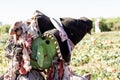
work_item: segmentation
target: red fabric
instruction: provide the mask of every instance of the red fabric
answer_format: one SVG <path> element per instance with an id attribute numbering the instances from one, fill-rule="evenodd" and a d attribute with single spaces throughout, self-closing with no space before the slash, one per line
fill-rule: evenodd
<path id="1" fill-rule="evenodd" d="M 54 74 L 54 66 L 52 65 L 48 71 L 48 73 L 47 80 L 52 80 L 52 76 L 54 75 L 51 74 Z"/>
<path id="2" fill-rule="evenodd" d="M 64 73 L 63 64 L 63 60 L 60 60 L 60 64 L 59 75 L 59 80 L 62 80 L 62 77 Z"/>
<path id="3" fill-rule="evenodd" d="M 63 60 L 61 60 L 60 59 L 59 64 L 53 63 L 53 64 L 48 71 L 47 78 L 47 80 L 53 80 L 53 78 L 54 78 L 55 79 L 62 80 L 64 72 L 64 66 L 63 68 L 64 64 Z M 59 76 L 56 78 L 53 77 L 56 77 L 54 76 L 55 74 Z M 55 70 L 58 70 L 58 74 L 56 73 L 57 71 Z M 57 67 L 58 68 L 55 67 L 56 65 Z"/>
<path id="4" fill-rule="evenodd" d="M 23 75 L 27 74 L 27 72 L 23 66 L 24 65 L 24 61 L 21 61 L 20 66 L 20 68 L 19 73 Z"/>

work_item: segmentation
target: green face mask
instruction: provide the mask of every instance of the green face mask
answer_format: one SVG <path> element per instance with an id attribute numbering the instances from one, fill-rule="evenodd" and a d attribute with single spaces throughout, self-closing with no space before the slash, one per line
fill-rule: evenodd
<path id="1" fill-rule="evenodd" d="M 56 39 L 54 35 L 45 33 L 44 35 L 43 33 L 43 37 L 37 37 L 34 41 L 33 39 L 31 50 L 32 48 L 31 60 L 31 64 L 33 68 L 35 68 L 48 69 L 51 65 L 51 64 L 54 59 L 54 58 L 57 54 L 57 50 L 59 50 L 59 47 Z"/>

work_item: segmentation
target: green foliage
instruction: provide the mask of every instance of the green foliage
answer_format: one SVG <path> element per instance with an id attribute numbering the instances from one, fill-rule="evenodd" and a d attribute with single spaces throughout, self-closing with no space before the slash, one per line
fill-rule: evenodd
<path id="1" fill-rule="evenodd" d="M 107 19 L 101 18 L 99 25 L 102 32 L 103 31 L 111 31 L 111 30 L 108 25 L 110 24 L 107 25 L 106 20 Z"/>
<path id="2" fill-rule="evenodd" d="M 0 33 L 8 33 L 9 31 L 10 25 L 6 24 L 1 26 L 0 27 Z"/>
<path id="3" fill-rule="evenodd" d="M 90 80 L 119 80 L 120 78 L 120 66 L 119 68 L 120 64 L 120 37 L 119 39 L 120 33 L 118 32 L 104 32 L 100 33 L 94 33 L 91 35 L 86 35 L 83 40 L 79 43 L 78 44 L 73 51 L 71 61 L 71 65 L 70 65 L 73 72 L 79 75 L 83 75 L 87 73 L 91 73 L 92 75 L 92 79 Z"/>
<path id="4" fill-rule="evenodd" d="M 108 18 L 107 21 L 107 26 L 113 31 L 118 30 L 116 31 L 120 30 L 120 18 L 119 17 L 117 18 Z"/>
<path id="5" fill-rule="evenodd" d="M 7 41 L 9 37 L 8 33 L 1 33 L 0 36 L 0 74 L 3 74 L 6 70 L 8 66 L 9 61 L 7 60 L 9 59 L 5 58 L 5 57 L 4 53 L 5 55 L 4 50 L 6 42 Z"/>
<path id="6" fill-rule="evenodd" d="M 99 26 L 100 26 L 101 31 L 119 31 L 120 29 L 120 17 L 116 17 L 118 18 L 99 18 L 100 20 Z M 92 22 L 93 20 L 93 32 L 95 29 L 94 30 L 95 27 L 95 23 L 94 25 L 95 19 L 93 17 Z"/>
<path id="7" fill-rule="evenodd" d="M 71 70 L 75 73 L 79 75 L 83 75 L 87 73 L 91 73 L 92 75 L 92 79 L 90 80 L 120 80 L 120 40 L 119 35 L 120 37 L 120 33 L 119 31 L 117 32 L 108 32 L 96 33 L 92 33 L 92 35 L 87 35 L 83 38 L 84 39 L 77 44 L 79 45 L 76 45 L 74 51 L 73 49 L 72 56 L 70 66 Z M 0 74 L 3 74 L 6 70 L 8 66 L 8 61 L 4 56 L 4 44 L 1 44 L 0 42 Z M 0 36 L 0 40 L 5 41 L 6 41 L 9 36 L 5 36 L 9 34 L 1 34 Z"/>

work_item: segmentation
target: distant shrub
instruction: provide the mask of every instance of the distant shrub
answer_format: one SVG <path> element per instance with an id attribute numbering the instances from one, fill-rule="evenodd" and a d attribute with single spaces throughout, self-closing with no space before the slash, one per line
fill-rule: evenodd
<path id="1" fill-rule="evenodd" d="M 116 17 L 118 18 L 99 18 L 100 20 L 99 26 L 100 26 L 101 31 L 119 31 L 120 29 L 120 17 Z M 93 32 L 95 29 L 95 19 L 94 18 L 92 19 L 93 23 Z"/>
<path id="2" fill-rule="evenodd" d="M 102 32 L 103 31 L 111 31 L 110 27 L 107 25 L 106 21 L 107 20 L 102 18 L 100 21 L 99 25 Z"/>
<path id="3" fill-rule="evenodd" d="M 8 33 L 9 31 L 10 25 L 6 24 L 1 26 L 0 27 L 0 33 Z"/>

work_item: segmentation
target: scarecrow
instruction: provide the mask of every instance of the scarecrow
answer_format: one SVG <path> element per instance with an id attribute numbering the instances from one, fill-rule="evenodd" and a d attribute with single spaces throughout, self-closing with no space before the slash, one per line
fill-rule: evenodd
<path id="1" fill-rule="evenodd" d="M 62 18 L 59 20 L 53 19 L 55 18 L 50 18 L 45 15 L 39 11 L 37 10 L 35 13 L 34 17 L 32 17 L 30 24 L 26 24 L 25 22 L 17 21 L 10 29 L 9 34 L 11 35 L 11 39 L 9 40 L 5 49 L 6 53 L 6 58 L 7 56 L 10 60 L 11 58 L 11 64 L 10 69 L 12 70 L 8 70 L 4 76 L 4 80 L 46 80 L 72 80 L 72 76 L 71 71 L 69 67 L 70 60 L 71 56 L 71 52 L 76 44 L 84 37 L 86 33 L 90 33 L 90 31 L 92 27 L 92 21 L 86 18 L 77 19 L 67 18 Z M 87 80 L 87 78 L 81 76 L 83 80 Z"/>

